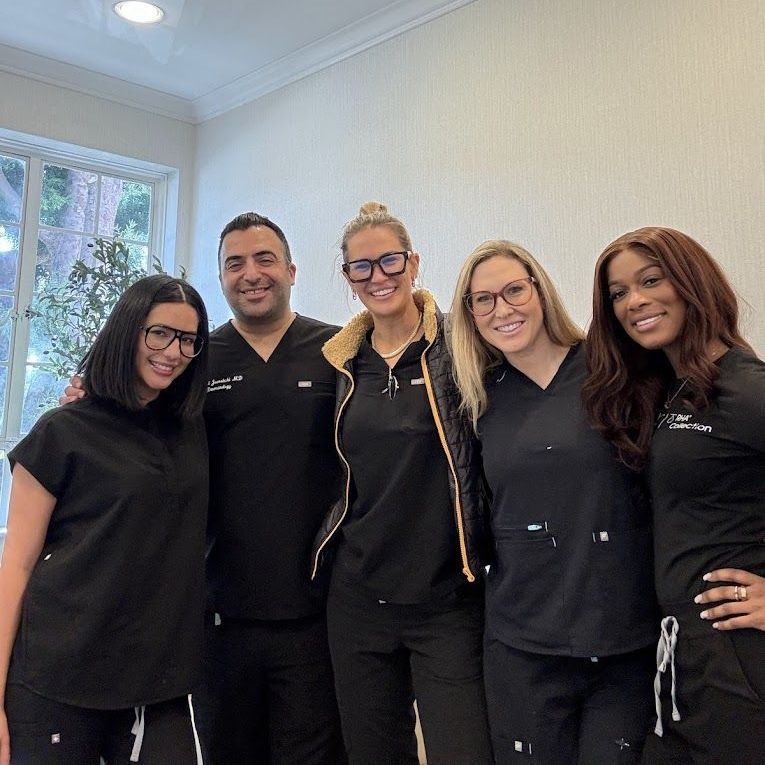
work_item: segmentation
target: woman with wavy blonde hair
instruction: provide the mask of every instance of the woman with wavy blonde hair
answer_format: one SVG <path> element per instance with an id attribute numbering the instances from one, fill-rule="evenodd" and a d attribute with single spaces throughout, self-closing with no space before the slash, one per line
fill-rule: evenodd
<path id="1" fill-rule="evenodd" d="M 650 516 L 640 476 L 619 463 L 616 451 L 589 425 L 580 403 L 581 387 L 587 374 L 581 331 L 571 319 L 546 272 L 531 254 L 513 242 L 494 240 L 483 243 L 468 258 L 460 272 L 452 306 L 451 345 L 463 409 L 470 415 L 480 440 L 486 479 L 492 496 L 490 523 L 496 551 L 487 577 L 484 674 L 492 740 L 497 763 L 513 762 L 521 751 L 547 764 L 637 762 L 651 714 L 650 682 L 657 623 L 650 568 Z"/>

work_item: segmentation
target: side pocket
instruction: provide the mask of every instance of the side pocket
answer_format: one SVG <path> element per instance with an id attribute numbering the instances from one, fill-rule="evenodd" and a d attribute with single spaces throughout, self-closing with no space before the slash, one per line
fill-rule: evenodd
<path id="1" fill-rule="evenodd" d="M 755 629 L 743 629 L 720 633 L 726 640 L 729 647 L 729 653 L 731 661 L 740 676 L 741 682 L 748 692 L 760 703 L 765 702 L 765 633 Z"/>

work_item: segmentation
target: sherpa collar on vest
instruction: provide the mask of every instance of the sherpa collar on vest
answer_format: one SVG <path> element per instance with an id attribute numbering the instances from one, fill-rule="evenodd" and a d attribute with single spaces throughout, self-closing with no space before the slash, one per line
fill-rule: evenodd
<path id="1" fill-rule="evenodd" d="M 374 323 L 370 311 L 364 310 L 355 316 L 335 335 L 324 344 L 322 351 L 326 359 L 337 369 L 341 369 L 349 359 L 355 358 L 367 332 L 373 327 Z M 436 317 L 437 307 L 433 295 L 425 289 L 420 289 L 413 292 L 413 300 L 423 314 L 424 337 L 429 344 L 435 339 L 437 332 L 437 321 Z"/>

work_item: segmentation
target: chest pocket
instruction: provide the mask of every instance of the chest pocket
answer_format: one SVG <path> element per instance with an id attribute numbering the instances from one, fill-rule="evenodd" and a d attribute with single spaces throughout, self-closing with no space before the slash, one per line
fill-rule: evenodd
<path id="1" fill-rule="evenodd" d="M 336 383 L 302 378 L 297 380 L 292 394 L 301 427 L 307 427 L 309 431 L 308 437 L 311 444 L 333 448 L 333 442 L 332 438 Z"/>

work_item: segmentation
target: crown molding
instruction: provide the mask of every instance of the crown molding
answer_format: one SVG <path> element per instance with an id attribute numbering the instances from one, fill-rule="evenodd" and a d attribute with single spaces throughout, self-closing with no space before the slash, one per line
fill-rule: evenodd
<path id="1" fill-rule="evenodd" d="M 192 101 L 196 122 L 203 122 L 308 76 L 414 28 L 476 1 L 473 0 L 401 0 L 331 34 L 211 92 Z"/>
<path id="2" fill-rule="evenodd" d="M 0 45 L 0 70 L 9 73 L 58 87 L 79 92 L 178 120 L 191 123 L 195 122 L 193 107 L 189 100 L 116 78 L 8 46 Z"/>
<path id="3" fill-rule="evenodd" d="M 471 3 L 476 0 L 400 0 L 294 52 L 193 100 L 187 99 L 8 46 L 0 44 L 0 70 L 47 84 L 101 98 L 177 120 L 194 124 L 206 121 L 312 74 L 414 28 Z"/>

